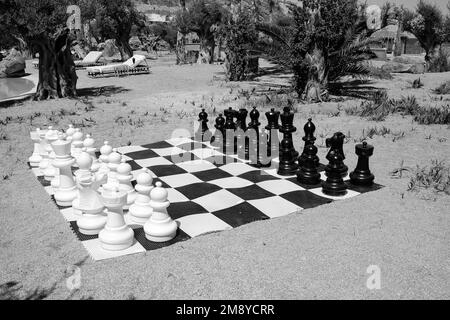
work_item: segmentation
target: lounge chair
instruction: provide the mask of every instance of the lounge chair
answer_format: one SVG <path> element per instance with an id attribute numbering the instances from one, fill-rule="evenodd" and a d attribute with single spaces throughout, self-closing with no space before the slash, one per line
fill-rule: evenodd
<path id="1" fill-rule="evenodd" d="M 107 64 L 103 62 L 99 62 L 99 60 L 103 54 L 102 52 L 98 51 L 92 51 L 87 54 L 83 60 L 74 61 L 75 65 L 77 69 L 82 68 L 93 66 L 102 66 Z"/>
<path id="2" fill-rule="evenodd" d="M 146 74 L 150 73 L 150 68 L 147 64 L 145 56 L 141 55 L 135 55 L 121 64 L 114 64 L 103 66 L 89 67 L 87 68 L 88 76 L 94 78 L 98 77 L 117 76 L 124 76 L 134 74 Z"/>

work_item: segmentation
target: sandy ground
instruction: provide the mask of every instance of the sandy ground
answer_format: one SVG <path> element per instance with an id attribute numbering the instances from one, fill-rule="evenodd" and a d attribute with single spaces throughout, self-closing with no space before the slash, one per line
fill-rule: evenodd
<path id="1" fill-rule="evenodd" d="M 114 146 L 148 143 L 167 139 L 175 128 L 191 129 L 201 106 L 206 108 L 213 122 L 215 112 L 220 112 L 227 107 L 258 105 L 262 113 L 269 108 L 268 98 L 276 108 L 281 104 L 272 93 L 283 88 L 289 76 L 281 74 L 266 75 L 253 82 L 237 84 L 223 81 L 223 66 L 174 66 L 173 57 L 166 56 L 151 62 L 152 74 L 120 78 L 88 79 L 85 71 L 78 71 L 81 99 L 23 103 L 0 109 L 0 155 L 0 215 L 0 284 L 9 281 L 19 281 L 25 291 L 56 286 L 49 299 L 73 298 L 122 299 L 133 297 L 145 299 L 418 299 L 450 298 L 450 233 L 450 200 L 448 196 L 407 192 L 409 176 L 394 180 L 389 173 L 404 161 L 404 166 L 429 165 L 432 159 L 450 160 L 450 132 L 447 125 L 419 125 L 410 118 L 395 115 L 377 123 L 346 115 L 342 109 L 359 103 L 355 100 L 296 106 L 295 124 L 299 130 L 294 136 L 296 149 L 301 149 L 302 128 L 308 116 L 312 116 L 317 127 L 316 135 L 320 159 L 325 157 L 324 139 L 336 131 L 343 131 L 350 139 L 344 147 L 349 168 L 356 166 L 354 146 L 370 127 L 389 128 L 392 133 L 367 140 L 376 147 L 370 164 L 377 182 L 386 186 L 381 190 L 281 218 L 253 223 L 228 231 L 206 235 L 155 251 L 98 262 L 91 261 L 59 212 L 26 165 L 33 148 L 28 134 L 32 127 L 48 125 L 65 128 L 71 122 L 85 126 L 83 131 L 92 133 L 99 143 L 107 138 Z M 409 89 L 415 75 L 396 75 L 394 80 L 373 82 L 368 86 L 388 89 L 391 98 L 414 94 L 422 102 L 432 105 L 448 103 L 450 96 L 435 96 L 431 90 L 450 77 L 450 73 L 422 75 L 423 89 Z M 74 265 L 81 265 L 81 289 L 71 293 L 66 286 L 67 271 Z M 381 290 L 369 290 L 366 286 L 369 265 L 378 265 L 381 271 Z M 245 97 L 254 88 L 254 93 Z"/>

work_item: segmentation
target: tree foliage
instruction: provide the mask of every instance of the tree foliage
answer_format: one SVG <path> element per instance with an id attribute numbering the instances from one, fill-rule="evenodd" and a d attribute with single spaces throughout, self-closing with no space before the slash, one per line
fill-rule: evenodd
<path id="1" fill-rule="evenodd" d="M 405 30 L 412 32 L 417 38 L 426 53 L 426 62 L 431 60 L 435 50 L 439 45 L 445 41 L 444 21 L 444 17 L 440 9 L 436 5 L 428 3 L 422 0 L 420 0 L 417 6 L 415 17 L 405 23 Z"/>
<path id="2" fill-rule="evenodd" d="M 226 63 L 227 77 L 229 81 L 241 81 L 245 79 L 249 73 L 249 53 L 258 39 L 258 37 L 255 26 L 248 11 L 240 9 L 235 16 L 228 15 L 228 18 L 219 29 L 219 33 L 220 37 L 225 44 L 226 49 L 225 51 L 227 59 Z"/>
<path id="3" fill-rule="evenodd" d="M 69 2 L 65 0 L 3 0 L 0 15 L 0 31 L 11 39 L 22 39 L 30 47 L 36 49 L 39 53 L 39 81 L 37 86 L 36 99 L 42 99 L 64 97 L 71 97 L 76 95 L 76 87 L 77 77 L 74 64 L 70 50 L 71 44 L 74 38 L 66 27 L 67 18 L 66 9 Z"/>
<path id="4" fill-rule="evenodd" d="M 102 40 L 111 39 L 115 40 L 121 54 L 123 60 L 127 59 L 133 55 L 133 51 L 129 45 L 129 41 L 133 26 L 144 27 L 145 17 L 137 11 L 132 0 L 78 0 L 84 20 L 90 21 L 91 28 L 95 37 Z"/>
<path id="5" fill-rule="evenodd" d="M 218 1 L 212 0 L 194 0 L 187 8 L 187 10 L 180 10 L 175 19 L 176 24 L 179 32 L 185 35 L 191 32 L 193 32 L 197 34 L 200 40 L 201 50 L 206 51 L 210 58 L 209 62 L 212 63 L 213 55 L 215 44 L 215 35 L 217 28 L 226 15 L 226 11 L 222 5 Z"/>
<path id="6" fill-rule="evenodd" d="M 295 87 L 298 93 L 303 95 L 309 100 L 321 100 L 321 96 L 325 93 L 330 81 L 334 81 L 346 75 L 366 74 L 368 71 L 361 62 L 366 59 L 370 51 L 368 47 L 368 40 L 364 40 L 364 34 L 358 32 L 361 16 L 358 9 L 357 0 L 338 0 L 334 1 L 318 0 L 304 0 L 302 6 L 293 7 L 294 21 L 293 35 L 290 40 L 291 55 L 295 81 Z"/>

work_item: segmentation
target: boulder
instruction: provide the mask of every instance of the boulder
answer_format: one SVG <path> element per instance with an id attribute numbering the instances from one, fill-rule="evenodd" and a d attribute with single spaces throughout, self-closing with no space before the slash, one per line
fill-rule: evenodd
<path id="1" fill-rule="evenodd" d="M 12 49 L 10 54 L 0 62 L 0 78 L 5 78 L 20 77 L 25 75 L 25 66 L 26 68 L 25 58 L 21 54 L 21 53 L 14 49 Z"/>
<path id="2" fill-rule="evenodd" d="M 386 72 L 393 73 L 405 73 L 420 74 L 425 72 L 425 64 L 423 63 L 408 64 L 395 62 L 388 62 L 382 66 L 382 70 Z"/>

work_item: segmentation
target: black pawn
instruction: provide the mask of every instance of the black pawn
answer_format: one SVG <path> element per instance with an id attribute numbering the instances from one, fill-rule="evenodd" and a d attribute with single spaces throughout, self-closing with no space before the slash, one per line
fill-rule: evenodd
<path id="1" fill-rule="evenodd" d="M 315 158 L 317 155 L 318 150 L 316 146 L 312 144 L 308 144 L 310 145 L 305 146 L 304 153 L 305 158 L 304 159 L 303 164 L 297 173 L 297 181 L 304 184 L 309 185 L 316 185 L 320 183 L 320 173 L 318 173 L 317 168 L 315 161 Z"/>
<path id="2" fill-rule="evenodd" d="M 246 109 L 242 108 L 236 114 L 237 121 L 236 122 L 236 128 L 235 147 L 235 151 L 240 159 L 244 159 L 245 157 L 245 151 L 248 147 L 248 140 L 245 136 L 245 131 L 246 133 L 247 127 L 246 120 L 248 112 Z"/>
<path id="3" fill-rule="evenodd" d="M 314 144 L 316 139 L 314 135 L 316 128 L 310 117 L 304 127 L 304 131 L 305 135 L 302 139 L 304 142 L 304 149 L 302 153 L 298 159 L 298 162 L 299 166 L 303 166 L 306 159 L 306 151 L 308 146 L 312 144 L 313 146 Z M 317 151 L 313 159 L 316 166 L 319 166 L 319 158 L 317 155 Z"/>
<path id="4" fill-rule="evenodd" d="M 358 160 L 357 165 L 354 171 L 350 173 L 350 180 L 352 184 L 357 185 L 369 186 L 373 184 L 374 179 L 374 175 L 370 172 L 369 165 L 369 157 L 373 156 L 374 147 L 368 144 L 365 140 L 362 144 L 357 144 L 355 147 L 355 152 L 358 156 Z"/>
<path id="5" fill-rule="evenodd" d="M 289 107 L 285 107 L 282 114 L 280 115 L 282 124 L 279 130 L 283 134 L 283 138 L 281 142 L 280 150 L 279 154 L 280 156 L 280 160 L 278 172 L 279 175 L 287 176 L 294 175 L 298 168 L 298 166 L 295 161 L 296 160 L 295 151 L 293 143 L 292 133 L 296 131 L 296 127 L 293 124 L 294 113 L 290 109 Z"/>
<path id="6" fill-rule="evenodd" d="M 199 117 L 198 121 L 200 122 L 200 125 L 198 130 L 195 135 L 195 140 L 200 141 L 204 141 L 205 139 L 205 133 L 210 130 L 209 129 L 207 124 L 208 120 L 208 116 L 204 109 L 201 110 L 203 111 L 199 113 Z"/>
<path id="7" fill-rule="evenodd" d="M 344 157 L 340 150 L 342 149 L 343 142 L 346 136 L 339 132 L 333 135 L 333 137 L 326 139 L 326 146 L 331 148 L 326 157 L 329 163 L 325 168 L 325 173 L 327 177 L 326 181 L 322 182 L 322 191 L 326 194 L 332 196 L 344 196 L 347 192 L 347 186 L 343 179 L 343 172 L 347 172 L 347 169 L 343 162 Z"/>
<path id="8" fill-rule="evenodd" d="M 211 142 L 214 147 L 222 148 L 222 151 L 225 144 L 225 119 L 222 114 L 218 114 L 220 115 L 216 118 L 214 128 L 215 126 L 216 130 Z"/>
<path id="9" fill-rule="evenodd" d="M 259 159 L 259 127 L 261 124 L 259 121 L 260 112 L 254 106 L 249 115 L 251 120 L 248 126 L 248 130 L 252 130 L 249 139 L 248 144 L 245 150 L 245 154 L 246 160 L 250 160 L 250 164 L 258 166 L 260 164 Z"/>
<path id="10" fill-rule="evenodd" d="M 270 158 L 276 157 L 278 153 L 279 147 L 278 131 L 280 126 L 279 125 L 279 120 L 280 112 L 275 110 L 273 107 L 271 110 L 265 113 L 268 123 L 265 127 L 266 130 L 268 135 L 268 139 L 267 148 L 268 149 L 267 153 Z"/>
<path id="11" fill-rule="evenodd" d="M 229 109 L 224 111 L 224 114 L 226 119 L 224 127 L 225 136 L 224 134 L 225 142 L 224 149 L 225 153 L 229 154 L 233 154 L 235 149 L 234 146 L 235 146 L 234 131 L 236 129 L 236 125 L 233 120 L 235 116 L 235 110 L 234 110 L 230 107 Z"/>

